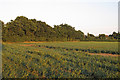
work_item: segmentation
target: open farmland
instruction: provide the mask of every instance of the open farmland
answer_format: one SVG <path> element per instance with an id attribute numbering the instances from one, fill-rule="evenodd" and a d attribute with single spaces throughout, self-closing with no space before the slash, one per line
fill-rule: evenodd
<path id="1" fill-rule="evenodd" d="M 82 51 L 86 52 L 95 53 L 106 53 L 110 54 L 108 53 L 115 54 L 120 54 L 120 52 L 118 50 L 118 42 L 53 42 L 55 43 L 49 42 L 50 43 L 45 42 L 47 43 L 40 43 L 40 45 L 45 47 L 50 48 L 57 48 L 61 49 L 59 48 L 70 50 Z M 35 45 L 39 45 L 38 43 Z"/>
<path id="2" fill-rule="evenodd" d="M 118 66 L 120 65 L 120 61 L 118 59 L 120 54 L 118 50 L 118 43 L 116 42 L 44 42 L 42 43 L 8 43 L 3 43 L 2 62 L 2 73 L 4 78 L 24 78 L 28 77 L 29 78 L 120 78 L 119 73 L 120 75 L 120 69 Z M 115 56 L 104 56 L 105 53 L 106 54 L 117 55 Z M 89 53 L 100 54 L 102 53 L 103 55 L 92 55 Z"/>

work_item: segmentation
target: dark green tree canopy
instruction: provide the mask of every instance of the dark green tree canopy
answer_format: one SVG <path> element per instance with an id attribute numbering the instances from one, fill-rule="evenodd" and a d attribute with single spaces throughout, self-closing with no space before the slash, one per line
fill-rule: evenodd
<path id="1" fill-rule="evenodd" d="M 108 38 L 106 38 L 105 34 L 100 34 L 99 37 L 96 37 L 92 34 L 88 34 L 86 37 L 83 32 L 79 30 L 75 30 L 75 27 L 73 27 L 70 25 L 66 24 L 54 25 L 54 28 L 53 28 L 44 22 L 40 21 L 38 21 L 35 19 L 29 19 L 26 17 L 22 16 L 18 16 L 15 20 L 12 20 L 6 24 L 3 23 L 5 22 L 0 21 L 1 22 L 3 27 L 2 28 L 2 40 L 5 41 L 14 42 L 18 41 L 16 42 L 25 41 L 75 41 L 88 40 L 92 41 L 93 40 L 102 40 L 109 39 L 114 40 L 112 39 L 117 40 L 119 37 L 120 39 L 120 33 L 113 32 L 113 34 L 108 36 L 110 37 Z"/>

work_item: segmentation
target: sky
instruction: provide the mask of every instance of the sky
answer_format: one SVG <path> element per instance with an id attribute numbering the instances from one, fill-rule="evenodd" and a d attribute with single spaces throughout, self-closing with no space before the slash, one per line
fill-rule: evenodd
<path id="1" fill-rule="evenodd" d="M 108 35 L 113 33 L 113 31 L 118 31 L 118 1 L 120 0 L 0 0 L 0 11 L 1 9 L 0 16 L 0 20 L 4 21 L 6 23 L 10 21 L 10 20 L 14 20 L 17 16 L 24 16 L 30 19 L 35 19 L 40 20 L 47 23 L 49 25 L 53 27 L 54 25 L 65 24 L 65 23 L 75 27 L 76 30 L 80 30 L 86 34 L 88 33 L 96 35 L 102 34 L 104 33 Z"/>

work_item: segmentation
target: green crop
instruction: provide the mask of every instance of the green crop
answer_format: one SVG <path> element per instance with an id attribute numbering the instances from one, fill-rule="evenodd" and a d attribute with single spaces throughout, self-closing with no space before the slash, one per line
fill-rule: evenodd
<path id="1" fill-rule="evenodd" d="M 120 65 L 120 61 L 118 60 L 118 56 L 115 57 L 111 56 L 107 56 L 93 55 L 87 54 L 90 52 L 88 51 L 96 50 L 96 54 L 97 53 L 99 53 L 97 51 L 110 51 L 117 52 L 118 47 L 116 42 L 112 43 L 108 42 L 110 43 L 104 42 L 106 43 L 92 42 L 93 43 L 87 42 L 48 42 L 46 43 L 18 43 L 8 44 L 4 43 L 3 45 L 2 60 L 2 72 L 3 78 L 120 78 L 119 73 L 120 75 L 120 70 L 118 66 Z M 29 45 L 27 46 L 22 46 L 24 45 Z"/>

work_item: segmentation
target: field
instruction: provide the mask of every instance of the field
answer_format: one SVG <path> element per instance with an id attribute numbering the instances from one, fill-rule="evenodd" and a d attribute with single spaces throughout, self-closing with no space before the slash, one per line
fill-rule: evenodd
<path id="1" fill-rule="evenodd" d="M 41 42 L 39 43 L 3 43 L 2 52 L 2 74 L 4 78 L 120 78 L 119 73 L 120 75 L 120 68 L 117 66 L 120 66 L 120 62 L 118 59 L 120 56 L 120 54 L 118 50 L 118 42 Z"/>

